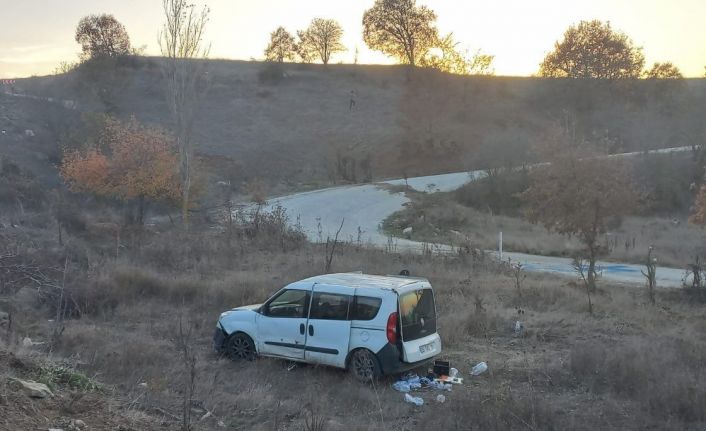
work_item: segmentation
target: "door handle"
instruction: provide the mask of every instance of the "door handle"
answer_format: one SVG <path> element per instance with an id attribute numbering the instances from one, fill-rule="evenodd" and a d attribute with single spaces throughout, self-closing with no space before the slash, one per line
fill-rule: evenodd
<path id="1" fill-rule="evenodd" d="M 313 336 L 314 334 L 314 330 L 313 325 L 310 324 L 309 327 L 309 336 Z"/>
<path id="2" fill-rule="evenodd" d="M 300 325 L 299 331 L 300 329 L 300 334 L 302 334 L 302 336 L 305 332 L 305 326 L 302 322 Z"/>

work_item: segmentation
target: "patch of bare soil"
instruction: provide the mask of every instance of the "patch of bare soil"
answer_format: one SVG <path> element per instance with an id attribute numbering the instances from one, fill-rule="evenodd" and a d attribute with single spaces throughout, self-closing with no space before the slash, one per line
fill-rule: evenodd
<path id="1" fill-rule="evenodd" d="M 66 431 L 93 430 L 144 431 L 159 429 L 177 429 L 173 423 L 157 415 L 131 408 L 130 401 L 122 398 L 109 388 L 104 388 L 92 391 L 77 390 L 63 385 L 52 385 L 53 396 L 39 397 L 32 397 L 16 385 L 17 380 L 30 381 L 40 372 L 40 365 L 30 358 L 19 357 L 10 352 L 0 350 L 0 426 L 0 430 L 7 431 L 60 429 Z"/>

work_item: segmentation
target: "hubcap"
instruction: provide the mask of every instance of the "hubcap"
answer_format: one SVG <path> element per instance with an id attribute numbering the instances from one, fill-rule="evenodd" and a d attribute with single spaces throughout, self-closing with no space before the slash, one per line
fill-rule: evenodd
<path id="1" fill-rule="evenodd" d="M 252 354 L 252 347 L 249 341 L 242 337 L 237 337 L 232 340 L 231 345 L 231 357 L 239 359 L 249 359 Z"/>
<path id="2" fill-rule="evenodd" d="M 366 353 L 357 352 L 353 360 L 353 367 L 357 376 L 362 380 L 371 380 L 373 376 L 374 365 L 371 358 Z"/>

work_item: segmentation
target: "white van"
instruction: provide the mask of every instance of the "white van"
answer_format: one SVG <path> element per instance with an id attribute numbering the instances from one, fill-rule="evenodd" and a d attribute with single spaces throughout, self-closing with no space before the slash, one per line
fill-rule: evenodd
<path id="1" fill-rule="evenodd" d="M 441 352 L 441 341 L 438 334 L 434 294 L 431 285 L 426 279 L 401 276 L 381 276 L 356 273 L 342 273 L 317 276 L 289 284 L 280 290 L 263 304 L 235 308 L 220 315 L 214 337 L 215 350 L 235 360 L 252 359 L 257 355 L 276 357 L 296 361 L 333 366 L 350 370 L 359 380 L 366 381 L 384 374 L 401 372 L 423 365 Z"/>

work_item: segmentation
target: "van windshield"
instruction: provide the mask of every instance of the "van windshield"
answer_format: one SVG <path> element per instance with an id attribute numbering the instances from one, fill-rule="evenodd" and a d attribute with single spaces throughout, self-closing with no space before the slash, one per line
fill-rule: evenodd
<path id="1" fill-rule="evenodd" d="M 436 332 L 436 317 L 433 291 L 430 289 L 421 289 L 405 293 L 400 296 L 399 301 L 402 341 L 408 341 L 418 339 L 427 336 Z"/>

